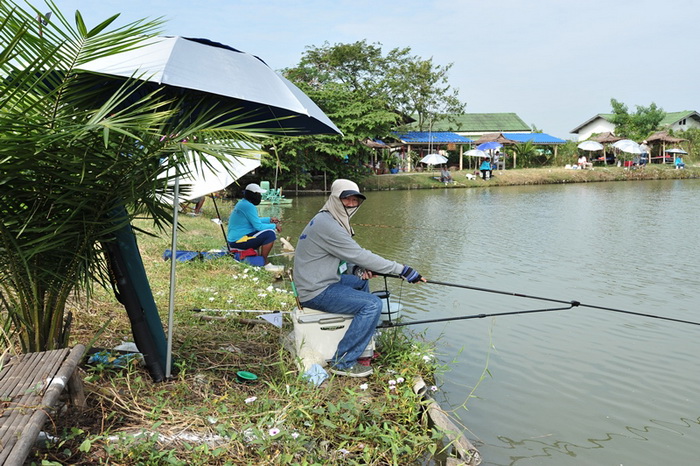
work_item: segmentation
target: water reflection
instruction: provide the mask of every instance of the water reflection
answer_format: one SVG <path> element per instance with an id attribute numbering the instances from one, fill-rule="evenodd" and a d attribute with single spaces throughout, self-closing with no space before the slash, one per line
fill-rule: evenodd
<path id="1" fill-rule="evenodd" d="M 588 438 L 585 443 L 579 444 L 564 440 L 550 439 L 554 434 L 549 433 L 534 437 L 526 438 L 517 440 L 506 436 L 497 436 L 498 443 L 492 444 L 474 444 L 477 448 L 483 451 L 484 447 L 494 448 L 501 451 L 504 456 L 508 456 L 508 462 L 500 463 L 485 461 L 481 464 L 496 465 L 515 465 L 549 463 L 558 464 L 581 464 L 581 461 L 597 456 L 594 450 L 606 448 L 610 451 L 616 447 L 611 443 L 634 441 L 648 441 L 659 435 L 686 436 L 689 430 L 696 429 L 700 424 L 700 417 L 693 419 L 682 418 L 675 422 L 650 419 L 649 424 L 641 427 L 625 426 L 622 433 L 614 432 L 607 432 L 596 438 Z M 684 462 L 671 461 L 665 452 L 660 451 L 656 458 L 647 456 L 643 464 L 693 464 Z M 626 460 L 622 456 L 620 465 Z M 693 458 L 689 454 L 688 459 Z"/>

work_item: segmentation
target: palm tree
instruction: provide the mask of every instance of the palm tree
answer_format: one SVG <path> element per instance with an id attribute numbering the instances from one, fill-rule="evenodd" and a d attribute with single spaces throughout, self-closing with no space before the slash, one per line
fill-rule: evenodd
<path id="1" fill-rule="evenodd" d="M 72 25 L 51 0 L 47 0 L 49 15 L 31 7 L 23 8 L 8 1 L 0 2 L 0 152 L 0 324 L 4 330 L 2 346 L 19 345 L 23 351 L 42 351 L 67 345 L 68 329 L 65 313 L 67 302 L 73 295 L 89 297 L 94 283 L 105 285 L 110 281 L 104 254 L 106 246 L 114 240 L 114 233 L 138 215 L 148 214 L 160 228 L 172 223 L 172 212 L 156 200 L 164 182 L 156 182 L 169 168 L 185 166 L 187 150 L 222 158 L 229 154 L 248 154 L 246 150 L 226 141 L 247 141 L 255 137 L 252 132 L 239 131 L 234 120 L 221 120 L 205 102 L 189 102 L 186 109 L 179 98 L 165 95 L 160 91 L 146 91 L 139 80 L 129 80 L 106 87 L 97 85 L 94 75 L 79 70 L 80 65 L 95 59 L 135 48 L 145 38 L 158 34 L 161 20 L 144 20 L 113 28 L 117 14 L 89 30 L 78 11 Z"/>

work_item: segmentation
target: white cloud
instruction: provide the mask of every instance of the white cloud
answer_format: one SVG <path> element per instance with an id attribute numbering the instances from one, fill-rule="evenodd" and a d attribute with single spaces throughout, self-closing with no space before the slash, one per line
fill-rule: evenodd
<path id="1" fill-rule="evenodd" d="M 695 22 L 700 15 L 700 3 L 686 0 L 671 0 L 661 3 L 649 0 L 591 0 L 585 3 L 566 0 L 540 0 L 533 2 L 518 0 L 427 0 L 355 0 L 290 2 L 286 0 L 259 1 L 247 0 L 194 2 L 181 0 L 152 0 L 147 2 L 130 0 L 57 0 L 58 5 L 70 20 L 78 8 L 92 25 L 114 13 L 122 12 L 121 23 L 147 17 L 167 16 L 166 34 L 209 38 L 259 56 L 275 69 L 296 65 L 306 47 L 366 40 L 370 43 L 382 43 L 385 52 L 396 47 L 411 47 L 413 53 L 441 64 L 454 63 L 450 77 L 451 84 L 459 90 L 468 112 L 515 112 L 526 122 L 558 137 L 569 137 L 568 131 L 597 113 L 610 111 L 609 99 L 614 97 L 632 108 L 654 102 L 668 111 L 698 110 L 700 106 L 685 77 L 698 75 L 700 64 L 695 58 L 694 39 Z"/>

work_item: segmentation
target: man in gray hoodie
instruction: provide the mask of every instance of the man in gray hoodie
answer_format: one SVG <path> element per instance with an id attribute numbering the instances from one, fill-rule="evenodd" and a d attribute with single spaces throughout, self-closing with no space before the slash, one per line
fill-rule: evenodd
<path id="1" fill-rule="evenodd" d="M 353 320 L 344 337 L 339 343 L 330 367 L 332 373 L 354 377 L 366 377 L 372 374 L 372 367 L 359 364 L 357 360 L 371 340 L 381 315 L 382 303 L 380 298 L 370 293 L 368 280 L 374 273 L 397 274 L 410 283 L 425 281 L 418 272 L 407 266 L 383 258 L 361 247 L 352 237 L 354 233 L 349 221 L 366 197 L 360 193 L 357 184 L 349 180 L 339 179 L 332 183 L 330 197 L 320 211 L 313 217 L 300 236 L 295 253 L 294 268 L 294 280 L 301 305 L 325 312 L 354 315 Z"/>

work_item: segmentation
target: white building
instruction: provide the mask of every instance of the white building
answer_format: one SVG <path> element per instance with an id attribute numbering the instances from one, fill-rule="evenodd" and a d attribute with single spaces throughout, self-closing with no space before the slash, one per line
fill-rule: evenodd
<path id="1" fill-rule="evenodd" d="M 592 135 L 607 132 L 615 133 L 616 126 L 610 121 L 614 114 L 598 114 L 578 126 L 569 132 L 577 135 L 577 141 L 583 141 L 589 139 Z M 700 114 L 695 111 L 683 111 L 679 112 L 668 112 L 660 123 L 660 129 L 667 130 L 673 130 L 674 132 L 686 130 L 690 128 L 700 128 Z"/>

